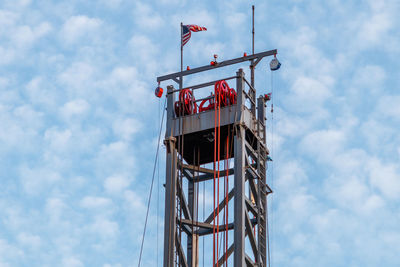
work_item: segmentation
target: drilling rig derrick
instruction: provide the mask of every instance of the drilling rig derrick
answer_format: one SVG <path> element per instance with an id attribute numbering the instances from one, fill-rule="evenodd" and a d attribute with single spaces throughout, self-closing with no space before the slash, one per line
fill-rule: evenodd
<path id="1" fill-rule="evenodd" d="M 249 62 L 252 73 L 261 59 L 268 56 L 276 56 L 277 49 L 220 62 L 163 76 L 156 78 L 159 83 L 171 79 L 179 84 L 179 90 L 171 85 L 167 86 L 167 110 L 166 133 L 164 142 L 166 149 L 165 215 L 164 236 L 164 267 L 172 267 L 176 266 L 199 267 L 200 257 L 199 239 L 204 236 L 203 242 L 211 241 L 206 244 L 207 258 L 213 257 L 211 266 L 228 266 L 228 262 L 235 267 L 244 266 L 269 266 L 268 248 L 267 207 L 267 197 L 272 191 L 267 182 L 266 171 L 269 152 L 266 143 L 266 103 L 269 99 L 269 95 L 261 95 L 257 98 L 253 78 L 250 83 L 245 77 L 244 69 L 238 69 L 234 76 L 183 88 L 182 81 L 184 76 L 211 70 L 238 63 Z M 201 219 L 199 215 L 199 185 L 203 183 L 213 197 L 213 207 L 206 212 L 206 216 Z M 209 86 L 215 86 L 214 94 L 201 99 L 195 99 L 196 91 Z M 221 181 L 225 181 L 223 192 L 218 191 Z M 220 162 L 228 162 L 222 168 Z M 233 164 L 229 164 L 229 159 L 233 159 Z M 222 249 L 219 242 L 225 243 Z M 235 90 L 227 84 L 232 83 Z"/>

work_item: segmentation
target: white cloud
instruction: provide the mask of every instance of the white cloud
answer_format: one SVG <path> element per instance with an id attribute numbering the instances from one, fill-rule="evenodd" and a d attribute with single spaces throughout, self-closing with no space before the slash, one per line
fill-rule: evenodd
<path id="1" fill-rule="evenodd" d="M 1 46 L 0 47 L 0 65 L 6 65 L 12 62 L 16 56 L 16 52 L 14 49 L 10 48 L 5 48 Z"/>
<path id="2" fill-rule="evenodd" d="M 379 113 L 385 117 L 387 117 L 391 118 L 395 120 L 400 120 L 400 95 L 395 95 L 389 96 L 391 95 L 387 95 L 380 97 L 378 101 L 377 110 Z"/>
<path id="3" fill-rule="evenodd" d="M 75 99 L 64 104 L 62 108 L 61 109 L 62 114 L 66 117 L 77 116 L 85 114 L 88 110 L 90 106 L 86 100 L 82 99 Z"/>
<path id="4" fill-rule="evenodd" d="M 36 76 L 29 81 L 25 86 L 26 94 L 29 98 L 29 102 L 40 107 L 41 109 L 48 108 L 54 108 L 58 104 L 57 93 L 50 85 L 46 84 L 47 81 L 45 77 L 41 76 Z"/>
<path id="5" fill-rule="evenodd" d="M 331 83 L 330 80 L 326 83 L 320 80 L 308 77 L 304 77 L 300 76 L 295 81 L 291 87 L 291 92 L 288 96 L 287 102 L 291 109 L 300 112 L 314 112 L 320 108 L 328 98 L 332 96 L 329 87 Z"/>
<path id="6" fill-rule="evenodd" d="M 130 190 L 126 190 L 124 193 L 124 197 L 128 205 L 130 211 L 135 211 L 137 215 L 138 214 L 143 213 L 145 210 L 145 206 L 142 199 L 141 194 L 140 196 L 137 192 Z"/>
<path id="7" fill-rule="evenodd" d="M 102 81 L 100 83 L 104 93 L 104 97 L 111 99 L 117 104 L 121 114 L 130 114 L 134 113 L 136 120 L 143 117 L 142 114 L 150 111 L 154 100 L 153 89 L 149 89 L 149 85 L 145 82 L 144 78 L 138 71 L 136 67 L 128 66 L 118 66 L 113 69 L 110 74 Z M 148 68 L 152 68 L 152 67 L 155 62 L 153 58 L 150 64 L 145 63 L 145 71 L 147 74 Z M 145 45 L 136 52 L 140 53 L 141 49 L 145 49 Z M 147 57 L 145 52 L 142 56 Z"/>
<path id="8" fill-rule="evenodd" d="M 363 136 L 371 151 L 386 150 L 386 147 L 393 148 L 393 142 L 394 142 L 393 138 L 397 133 L 397 129 L 393 128 L 391 125 L 384 122 L 379 118 L 371 118 L 363 123 L 360 129 Z M 382 117 L 381 114 L 377 113 L 378 117 Z M 390 110 L 391 106 L 388 106 L 388 110 Z"/>
<path id="9" fill-rule="evenodd" d="M 295 161 L 293 161 L 285 163 L 284 168 L 279 168 L 278 170 L 278 174 L 279 178 L 276 183 L 276 187 L 281 191 L 296 190 L 296 191 L 303 187 L 308 180 L 307 176 L 304 170 L 299 164 L 299 163 Z"/>
<path id="10" fill-rule="evenodd" d="M 113 130 L 116 135 L 120 138 L 127 141 L 131 140 L 134 134 L 141 131 L 143 129 L 142 127 L 142 123 L 139 121 L 135 119 L 131 118 L 127 118 L 125 119 L 118 119 L 114 122 L 113 126 Z"/>
<path id="11" fill-rule="evenodd" d="M 141 65 L 147 64 L 152 61 L 154 61 L 154 57 L 158 54 L 159 50 L 159 47 L 150 39 L 147 37 L 148 36 L 135 34 L 130 40 L 129 43 L 131 47 L 133 55 L 140 60 L 137 61 L 144 63 Z"/>
<path id="12" fill-rule="evenodd" d="M 123 176 L 111 176 L 105 179 L 104 186 L 105 190 L 109 193 L 120 193 L 124 190 L 130 185 L 130 181 L 127 177 Z"/>
<path id="13" fill-rule="evenodd" d="M 43 191 L 48 190 L 59 181 L 61 180 L 60 174 L 56 171 L 46 168 L 37 168 L 21 167 L 20 172 L 21 181 L 24 189 L 27 193 L 32 194 L 38 194 Z"/>
<path id="14" fill-rule="evenodd" d="M 44 136 L 44 140 L 48 142 L 51 148 L 57 151 L 63 151 L 69 149 L 71 142 L 72 133 L 69 129 L 63 130 L 61 130 L 56 128 L 52 128 L 47 130 L 46 129 Z"/>
<path id="15" fill-rule="evenodd" d="M 88 209 L 101 209 L 108 208 L 112 203 L 113 202 L 109 199 L 107 198 L 101 197 L 85 196 L 81 201 L 81 206 Z"/>
<path id="16" fill-rule="evenodd" d="M 18 13 L 12 12 L 8 10 L 3 9 L 1 10 L 0 11 L 0 34 L 5 34 L 8 30 L 14 26 L 19 16 Z"/>
<path id="17" fill-rule="evenodd" d="M 101 0 L 101 2 L 109 7 L 116 9 L 116 8 L 120 7 L 120 6 L 123 1 L 124 0 Z"/>
<path id="18" fill-rule="evenodd" d="M 117 222 L 102 218 L 98 218 L 90 227 L 91 231 L 92 231 L 99 235 L 103 238 L 111 239 L 116 237 L 119 233 L 119 225 Z"/>
<path id="19" fill-rule="evenodd" d="M 354 84 L 357 88 L 358 94 L 376 94 L 382 91 L 383 87 L 383 83 L 386 78 L 386 73 L 384 69 L 380 66 L 376 65 L 367 65 L 356 69 L 357 70 L 354 77 Z M 369 91 L 367 93 L 366 90 L 368 87 Z"/>
<path id="20" fill-rule="evenodd" d="M 31 4 L 32 0 L 5 0 L 4 3 L 8 8 L 14 9 L 25 8 L 29 6 Z"/>
<path id="21" fill-rule="evenodd" d="M 400 200 L 400 170 L 397 164 L 385 164 L 381 162 L 377 159 L 373 159 L 369 162 L 370 176 L 369 178 L 372 185 L 377 188 L 382 192 L 384 196 L 390 199 L 396 200 Z"/>
<path id="22" fill-rule="evenodd" d="M 4 261 L 5 266 L 8 266 L 7 261 L 11 261 L 17 258 L 24 258 L 24 252 L 18 248 L 10 244 L 6 240 L 2 239 L 0 239 L 0 264 L 3 264 Z"/>
<path id="23" fill-rule="evenodd" d="M 387 13 L 376 13 L 371 16 L 373 17 L 367 16 L 365 17 L 360 29 L 359 35 L 358 37 L 361 45 L 370 44 L 378 44 L 382 41 L 384 36 L 391 27 L 392 25 L 392 21 L 390 17 L 389 18 Z"/>
<path id="24" fill-rule="evenodd" d="M 81 95 L 85 95 L 89 90 L 89 83 L 93 82 L 93 76 L 95 72 L 95 67 L 90 64 L 82 62 L 73 62 L 66 70 L 59 74 L 58 78 L 61 83 L 71 88 L 67 88 L 70 92 L 70 96 L 74 98 Z"/>
<path id="25" fill-rule="evenodd" d="M 227 27 L 234 31 L 235 31 L 242 28 L 240 27 L 245 24 L 247 17 L 245 13 L 239 12 L 230 12 L 223 21 L 226 26 Z"/>
<path id="26" fill-rule="evenodd" d="M 85 265 L 78 259 L 79 258 L 74 257 L 64 257 L 62 260 L 62 266 L 65 267 L 80 267 Z"/>
<path id="27" fill-rule="evenodd" d="M 112 70 L 110 78 L 114 82 L 124 86 L 128 86 L 132 84 L 138 77 L 137 69 L 133 67 L 117 67 Z M 133 45 L 139 45 L 140 42 L 142 46 L 146 46 L 147 44 L 148 39 L 147 38 L 142 36 L 143 37 L 132 37 L 131 41 Z"/>
<path id="28" fill-rule="evenodd" d="M 137 1 L 134 10 L 134 18 L 139 27 L 146 30 L 150 30 L 158 28 L 160 28 L 163 26 L 164 22 L 163 18 L 158 14 L 156 9 L 152 8 L 152 6 L 146 4 L 141 2 Z"/>
<path id="29" fill-rule="evenodd" d="M 64 23 L 61 34 L 61 38 L 67 42 L 72 44 L 77 42 L 81 39 L 87 37 L 88 35 L 94 37 L 94 35 L 98 34 L 101 26 L 104 23 L 100 19 L 94 18 L 90 18 L 81 14 L 80 16 L 75 16 L 71 17 Z"/>
<path id="30" fill-rule="evenodd" d="M 64 213 L 64 212 L 67 207 L 67 206 L 62 199 L 53 197 L 54 198 L 48 198 L 46 201 L 45 209 L 51 220 L 52 221 L 57 223 L 63 218 L 61 218 Z"/>
<path id="31" fill-rule="evenodd" d="M 345 133 L 338 130 L 323 130 L 319 131 L 315 131 L 305 136 L 301 142 L 300 146 L 302 150 L 312 154 L 309 156 L 317 157 L 321 160 L 329 161 L 333 158 L 337 152 L 342 150 L 345 140 L 346 142 L 346 137 Z"/>
<path id="32" fill-rule="evenodd" d="M 30 28 L 32 27 L 26 25 L 17 27 L 13 32 L 11 37 L 12 43 L 18 47 L 20 47 L 25 48 L 31 46 L 35 41 L 49 33 L 51 31 L 52 27 L 48 22 L 44 22 L 33 28 Z"/>
<path id="33" fill-rule="evenodd" d="M 114 175 L 117 169 L 120 173 L 134 173 L 135 161 L 134 157 L 132 153 L 129 148 L 129 144 L 124 142 L 115 142 L 106 145 L 102 145 L 100 151 L 97 156 L 97 166 L 96 171 L 100 174 L 106 176 Z"/>
<path id="34" fill-rule="evenodd" d="M 19 243 L 25 246 L 27 246 L 33 249 L 39 249 L 41 245 L 42 242 L 40 236 L 31 234 L 30 233 L 22 232 L 23 233 L 18 234 L 17 239 Z"/>

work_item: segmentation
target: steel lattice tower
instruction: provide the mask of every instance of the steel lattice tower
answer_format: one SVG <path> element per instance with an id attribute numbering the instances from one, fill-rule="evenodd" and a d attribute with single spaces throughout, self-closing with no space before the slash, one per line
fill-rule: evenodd
<path id="1" fill-rule="evenodd" d="M 177 117 L 174 111 L 176 96 L 182 88 L 182 80 L 185 76 L 243 62 L 250 62 L 251 73 L 263 57 L 277 55 L 277 49 L 218 63 L 172 74 L 156 78 L 158 82 L 172 80 L 178 83 L 180 89 L 176 89 L 171 85 L 167 87 L 167 110 L 166 133 L 164 142 L 166 149 L 165 217 L 164 234 L 164 267 L 183 266 L 197 267 L 199 263 L 199 236 L 213 235 L 213 212 L 204 220 L 200 221 L 198 217 L 198 205 L 194 198 L 198 193 L 196 183 L 210 183 L 213 179 L 213 169 L 200 167 L 201 164 L 213 162 L 215 111 L 211 110 L 190 115 Z M 267 184 L 266 175 L 268 152 L 266 141 L 266 135 L 265 114 L 266 100 L 265 96 L 256 97 L 253 74 L 249 83 L 246 79 L 244 71 L 240 68 L 234 76 L 220 80 L 236 80 L 237 104 L 220 108 L 220 125 L 221 137 L 228 138 L 233 147 L 231 151 L 221 148 L 220 153 L 221 159 L 228 157 L 233 159 L 234 165 L 226 170 L 219 170 L 222 177 L 228 172 L 230 180 L 234 185 L 227 195 L 229 203 L 233 202 L 233 215 L 227 225 L 220 225 L 220 229 L 233 232 L 233 238 L 225 254 L 236 267 L 247 266 L 268 266 L 268 262 L 267 197 L 272 191 Z M 189 87 L 194 91 L 214 84 L 216 80 Z M 217 265 L 221 266 L 225 261 L 225 255 L 220 255 Z M 218 205 L 222 211 L 226 203 L 225 197 Z M 183 187 L 182 176 L 188 187 Z M 186 242 L 181 242 L 184 235 Z M 212 248 L 207 250 L 212 253 Z"/>

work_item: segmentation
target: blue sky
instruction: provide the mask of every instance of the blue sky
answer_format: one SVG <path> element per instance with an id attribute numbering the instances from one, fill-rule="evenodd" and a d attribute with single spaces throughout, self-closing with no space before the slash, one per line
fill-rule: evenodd
<path id="1" fill-rule="evenodd" d="M 269 170 L 270 183 L 275 193 L 271 201 L 271 239 L 273 266 L 400 266 L 400 134 L 400 79 L 399 66 L 400 48 L 400 3 L 395 0 L 340 1 L 336 0 L 240 1 L 194 1 L 176 0 L 142 1 L 108 0 L 88 1 L 2 0 L 0 7 L 0 266 L 136 266 L 156 145 L 161 103 L 153 96 L 156 76 L 177 71 L 179 67 L 179 22 L 207 26 L 208 32 L 194 33 L 185 48 L 185 65 L 198 66 L 208 64 L 216 52 L 221 60 L 237 57 L 251 50 L 251 3 L 256 5 L 256 52 L 278 48 L 282 69 L 271 76 L 266 59 L 259 64 L 256 73 L 256 87 L 259 93 L 269 93 L 273 78 L 274 120 L 269 113 L 270 145 L 274 160 L 274 174 Z M 165 149 L 161 148 L 159 191 L 160 209 L 157 216 L 156 200 L 152 202 L 145 248 L 143 266 L 157 266 L 157 218 L 159 222 L 159 254 L 161 259 L 163 207 L 163 169 Z M 222 72 L 199 75 L 184 81 L 187 85 L 232 74 L 236 67 Z"/>

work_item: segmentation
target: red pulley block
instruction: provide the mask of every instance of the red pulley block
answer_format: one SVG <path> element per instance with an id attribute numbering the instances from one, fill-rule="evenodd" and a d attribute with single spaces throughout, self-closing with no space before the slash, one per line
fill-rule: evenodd
<path id="1" fill-rule="evenodd" d="M 157 88 L 156 86 L 155 93 L 156 97 L 161 98 L 161 97 L 163 93 L 163 88 L 159 86 Z"/>
<path id="2" fill-rule="evenodd" d="M 214 94 L 215 97 L 203 100 L 200 105 L 199 108 L 199 112 L 201 112 L 209 110 L 214 109 L 214 107 L 215 103 L 221 107 L 236 104 L 237 100 L 237 96 L 236 91 L 232 88 L 230 88 L 228 84 L 225 80 L 222 80 L 215 83 Z M 204 105 L 208 102 L 208 106 Z"/>
<path id="3" fill-rule="evenodd" d="M 199 112 L 201 112 L 209 110 L 214 109 L 214 97 L 211 98 L 202 100 L 202 101 L 199 106 Z M 204 106 L 208 101 L 208 106 L 204 107 Z M 211 96 L 213 96 L 212 94 Z"/>
<path id="4" fill-rule="evenodd" d="M 220 102 L 219 105 L 222 107 L 234 104 L 236 104 L 237 95 L 235 90 L 234 89 L 229 87 L 228 83 L 224 80 L 220 81 L 215 84 L 215 97 L 217 104 Z"/>
<path id="5" fill-rule="evenodd" d="M 184 89 L 180 91 L 178 101 L 175 102 L 174 106 L 175 112 L 177 117 L 182 116 L 189 115 L 197 113 L 197 105 L 195 101 L 192 90 L 188 89 Z"/>

